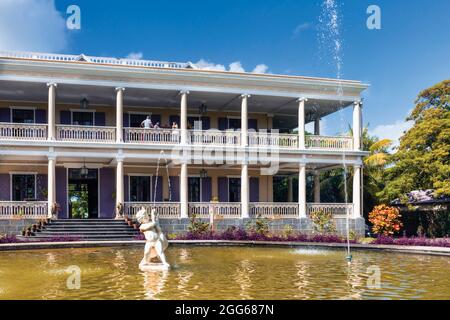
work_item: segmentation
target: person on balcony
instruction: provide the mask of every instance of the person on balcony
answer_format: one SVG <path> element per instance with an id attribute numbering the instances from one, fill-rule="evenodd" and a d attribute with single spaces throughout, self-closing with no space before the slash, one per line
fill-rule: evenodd
<path id="1" fill-rule="evenodd" d="M 146 116 L 148 117 L 143 121 L 142 120 L 141 127 L 148 129 L 151 128 L 153 128 L 153 126 L 150 116 Z"/>
<path id="2" fill-rule="evenodd" d="M 180 137 L 178 128 L 178 124 L 176 122 L 172 122 L 172 142 L 177 143 L 179 142 L 179 137 Z"/>

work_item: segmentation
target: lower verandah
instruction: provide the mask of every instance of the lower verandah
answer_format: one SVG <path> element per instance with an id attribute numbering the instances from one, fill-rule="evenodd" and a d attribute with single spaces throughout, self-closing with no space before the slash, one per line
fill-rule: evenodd
<path id="1" fill-rule="evenodd" d="M 56 218 L 62 219 L 79 218 L 116 218 L 116 167 L 91 163 L 83 165 L 56 166 L 55 173 L 56 201 L 60 209 Z M 162 218 L 180 218 L 180 168 L 161 166 L 158 171 L 156 167 L 129 165 L 124 165 L 124 214 L 131 217 L 143 206 L 149 209 L 156 206 Z M 191 167 L 188 171 L 188 207 L 189 215 L 196 214 L 200 217 L 207 217 L 212 213 L 228 218 L 241 218 L 241 171 L 236 168 L 213 167 L 209 168 Z M 47 201 L 48 183 L 47 169 L 45 164 L 38 166 L 2 166 L 0 173 L 0 219 L 10 219 L 15 217 L 40 218 L 48 217 L 48 205 Z M 298 187 L 298 173 L 286 173 L 274 176 L 261 175 L 259 168 L 249 168 L 249 187 L 250 217 L 259 215 L 268 217 L 299 218 Z M 320 203 L 320 182 L 317 174 L 309 172 L 307 178 L 307 213 L 317 210 L 329 210 L 336 216 L 344 216 L 351 214 L 352 204 L 336 203 Z"/>

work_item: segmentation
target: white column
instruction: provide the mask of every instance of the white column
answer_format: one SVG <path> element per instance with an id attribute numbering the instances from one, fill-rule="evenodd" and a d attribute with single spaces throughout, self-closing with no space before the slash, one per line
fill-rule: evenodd
<path id="1" fill-rule="evenodd" d="M 189 93 L 189 91 L 181 91 L 180 93 L 181 97 L 180 106 L 180 126 L 181 140 L 181 144 L 183 145 L 187 144 L 188 139 L 187 138 L 187 96 Z"/>
<path id="2" fill-rule="evenodd" d="M 307 217 L 306 208 L 306 164 L 302 163 L 299 166 L 299 184 L 298 191 L 299 195 L 298 199 L 299 205 L 299 218 L 305 218 Z"/>
<path id="3" fill-rule="evenodd" d="M 180 218 L 188 218 L 188 170 L 187 163 L 182 163 L 181 165 L 180 180 Z"/>
<path id="4" fill-rule="evenodd" d="M 242 163 L 241 172 L 241 218 L 249 218 L 249 183 L 248 168 L 248 164 L 246 163 Z"/>
<path id="5" fill-rule="evenodd" d="M 362 169 L 361 165 L 355 165 L 354 167 L 353 184 L 353 218 L 357 218 L 362 216 L 361 195 L 362 195 L 361 190 L 361 173 Z"/>
<path id="6" fill-rule="evenodd" d="M 123 161 L 125 161 L 121 158 L 117 158 L 116 177 L 116 206 L 120 204 L 124 204 L 124 165 Z"/>
<path id="7" fill-rule="evenodd" d="M 251 95 L 244 94 L 240 96 L 242 100 L 241 103 L 241 146 L 245 148 L 248 144 L 248 138 L 247 140 L 248 134 L 248 99 Z"/>
<path id="8" fill-rule="evenodd" d="M 301 98 L 297 101 L 299 102 L 298 115 L 298 129 L 299 141 L 298 145 L 299 149 L 305 149 L 305 104 L 307 100 L 306 98 Z"/>
<path id="9" fill-rule="evenodd" d="M 47 176 L 48 180 L 47 185 L 48 183 L 48 195 L 47 199 L 48 203 L 48 217 L 52 219 L 52 209 L 53 205 L 56 201 L 56 193 L 55 178 L 55 174 L 56 158 L 54 157 L 48 157 L 48 172 Z"/>
<path id="10" fill-rule="evenodd" d="M 118 87 L 117 89 L 116 87 L 116 139 L 117 143 L 119 143 L 123 142 L 123 93 L 126 89 L 122 87 Z"/>
<path id="11" fill-rule="evenodd" d="M 49 83 L 47 84 L 48 88 L 48 140 L 55 140 L 56 135 L 55 132 L 55 116 L 56 110 L 55 112 L 56 96 L 56 90 L 57 84 L 55 83 Z"/>
<path id="12" fill-rule="evenodd" d="M 314 122 L 314 135 L 320 135 L 320 118 L 316 118 Z"/>
<path id="13" fill-rule="evenodd" d="M 314 203 L 320 203 L 320 173 L 319 171 L 315 171 L 314 174 Z"/>
<path id="14" fill-rule="evenodd" d="M 288 202 L 293 202 L 293 178 L 292 176 L 288 176 Z"/>
<path id="15" fill-rule="evenodd" d="M 356 101 L 358 102 L 354 102 L 353 115 L 353 134 L 354 150 L 357 151 L 361 150 L 362 145 L 361 144 L 362 126 L 361 121 L 362 123 L 362 114 L 361 116 L 362 102 L 360 101 Z"/>

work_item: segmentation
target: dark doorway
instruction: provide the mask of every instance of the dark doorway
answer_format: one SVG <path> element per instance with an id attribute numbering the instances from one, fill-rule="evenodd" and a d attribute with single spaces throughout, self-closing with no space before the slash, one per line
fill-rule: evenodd
<path id="1" fill-rule="evenodd" d="M 74 219 L 81 219 L 98 218 L 98 169 L 69 169 L 68 176 L 68 188 L 69 218 Z"/>

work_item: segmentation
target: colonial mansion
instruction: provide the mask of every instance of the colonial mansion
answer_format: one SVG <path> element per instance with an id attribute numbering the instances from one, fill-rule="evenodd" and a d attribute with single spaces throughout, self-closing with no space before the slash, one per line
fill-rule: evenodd
<path id="1" fill-rule="evenodd" d="M 205 219 L 217 219 L 222 226 L 239 225 L 244 221 L 265 216 L 276 230 L 287 224 L 298 230 L 309 230 L 308 216 L 319 210 L 332 213 L 340 230 L 349 216 L 352 227 L 361 232 L 365 229 L 362 214 L 362 158 L 368 154 L 362 148 L 362 114 L 361 93 L 369 86 L 359 81 L 307 77 L 203 70 L 191 63 L 184 63 L 123 59 L 77 55 L 15 52 L 0 52 L 0 220 L 11 224 L 50 217 L 54 219 L 114 219 L 133 216 L 142 207 L 157 209 L 163 227 L 173 225 L 170 231 L 184 231 L 192 215 Z M 353 174 L 349 203 L 326 203 L 321 200 L 320 173 L 344 166 Z M 346 107 L 353 109 L 352 135 L 332 136 L 320 135 L 320 120 Z M 305 125 L 313 123 L 313 132 L 306 132 Z"/>

